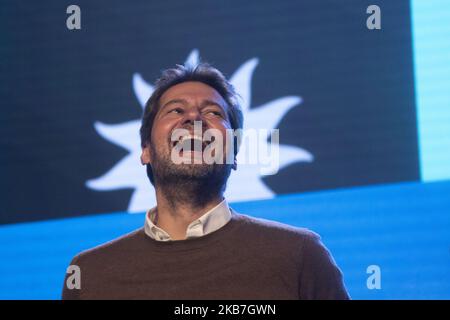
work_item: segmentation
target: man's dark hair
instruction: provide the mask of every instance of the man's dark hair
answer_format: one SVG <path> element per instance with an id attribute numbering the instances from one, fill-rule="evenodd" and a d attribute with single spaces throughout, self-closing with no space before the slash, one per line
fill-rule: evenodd
<path id="1" fill-rule="evenodd" d="M 194 81 L 203 83 L 215 89 L 222 97 L 228 105 L 227 112 L 233 130 L 243 129 L 243 114 L 239 103 L 237 94 L 232 85 L 221 72 L 207 63 L 200 63 L 198 64 L 176 65 L 176 67 L 164 70 L 161 77 L 156 81 L 154 91 L 145 106 L 140 130 L 141 146 L 144 149 L 151 140 L 151 133 L 155 117 L 160 107 L 159 102 L 162 95 L 170 88 L 178 84 L 190 81 Z M 152 170 L 150 165 L 147 165 L 147 173 L 151 182 L 154 183 Z M 239 149 L 235 146 L 234 151 L 236 156 Z"/>

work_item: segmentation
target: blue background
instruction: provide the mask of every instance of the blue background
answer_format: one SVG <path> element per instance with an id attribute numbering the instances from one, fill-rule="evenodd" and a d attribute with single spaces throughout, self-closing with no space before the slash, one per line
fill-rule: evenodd
<path id="1" fill-rule="evenodd" d="M 450 182 L 429 183 L 412 183 L 282 196 L 272 200 L 238 203 L 231 206 L 239 212 L 309 228 L 319 233 L 344 273 L 346 285 L 353 299 L 450 299 L 449 265 L 450 221 L 447 213 L 450 206 Z M 85 217 L 0 227 L 1 254 L 3 259 L 0 269 L 2 276 L 0 283 L 2 289 L 0 299 L 59 299 L 66 268 L 76 253 L 112 239 L 142 226 L 144 219 L 144 214 L 131 215 L 123 213 Z M 381 290 L 368 290 L 366 284 L 366 267 L 376 264 L 381 267 Z"/>

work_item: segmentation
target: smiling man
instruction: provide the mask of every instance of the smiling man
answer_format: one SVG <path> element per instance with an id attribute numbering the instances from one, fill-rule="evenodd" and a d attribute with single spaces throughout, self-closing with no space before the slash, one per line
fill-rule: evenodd
<path id="1" fill-rule="evenodd" d="M 80 269 L 80 286 L 67 285 L 71 280 L 69 275 L 64 282 L 63 299 L 348 299 L 341 273 L 327 249 L 323 246 L 318 235 L 310 231 L 237 213 L 228 204 L 224 196 L 226 184 L 232 170 L 237 170 L 236 157 L 239 147 L 239 134 L 230 139 L 227 132 L 243 129 L 243 117 L 234 89 L 218 70 L 206 64 L 180 66 L 164 71 L 145 107 L 140 133 L 142 149 L 141 161 L 147 168 L 147 174 L 156 191 L 157 206 L 147 211 L 144 227 L 113 241 L 79 254 L 70 263 Z M 216 161 L 207 161 L 208 155 Z"/>

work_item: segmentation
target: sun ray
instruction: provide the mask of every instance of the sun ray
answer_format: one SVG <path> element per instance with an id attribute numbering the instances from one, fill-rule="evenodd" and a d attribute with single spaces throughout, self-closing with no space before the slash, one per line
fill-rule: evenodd
<path id="1" fill-rule="evenodd" d="M 135 166 L 137 168 L 138 163 L 130 154 L 117 163 L 113 168 L 99 178 L 88 180 L 85 184 L 90 188 L 98 190 L 109 190 L 127 188 L 134 188 L 136 184 L 136 172 L 134 172 L 130 171 L 131 166 Z M 137 174 L 141 175 L 142 171 Z"/>
<path id="2" fill-rule="evenodd" d="M 242 100 L 241 107 L 244 113 L 249 112 L 251 101 L 251 82 L 253 73 L 258 63 L 258 58 L 253 58 L 244 63 L 232 76 L 230 80 L 231 84 L 232 84 Z"/>
<path id="3" fill-rule="evenodd" d="M 153 86 L 145 81 L 139 73 L 134 73 L 133 76 L 132 81 L 134 92 L 142 108 L 144 108 L 147 101 L 150 97 L 154 90 Z"/>
<path id="4" fill-rule="evenodd" d="M 285 167 L 297 162 L 311 162 L 314 160 L 314 156 L 308 151 L 302 148 L 291 146 L 285 145 L 281 145 L 279 146 L 280 158 L 280 168 Z"/>
<path id="5" fill-rule="evenodd" d="M 251 110 L 252 115 L 248 121 L 248 128 L 262 128 L 269 129 L 276 128 L 278 124 L 288 111 L 296 105 L 300 104 L 302 100 L 300 97 L 292 96 L 280 98 L 253 109 Z"/>
<path id="6" fill-rule="evenodd" d="M 199 53 L 198 49 L 193 49 L 195 50 L 192 50 L 185 62 L 185 65 L 188 66 L 194 66 L 198 65 L 198 64 L 200 60 Z"/>
<path id="7" fill-rule="evenodd" d="M 140 121 L 135 120 L 124 123 L 112 125 L 101 123 L 103 122 L 95 122 L 94 126 L 97 132 L 104 138 L 114 144 L 118 145 L 127 150 L 131 152 L 136 149 L 135 143 L 139 145 L 139 133 Z"/>

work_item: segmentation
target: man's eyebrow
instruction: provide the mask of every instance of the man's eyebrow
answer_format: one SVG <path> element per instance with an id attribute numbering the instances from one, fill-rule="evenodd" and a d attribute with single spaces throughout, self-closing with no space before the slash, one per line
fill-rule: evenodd
<path id="1" fill-rule="evenodd" d="M 184 105 L 188 104 L 187 100 L 183 99 L 179 99 L 179 98 L 177 99 L 173 99 L 164 104 L 160 109 L 161 110 L 168 106 L 172 104 L 179 103 L 183 104 Z"/>
<path id="2" fill-rule="evenodd" d="M 220 107 L 222 109 L 224 109 L 224 107 L 218 102 L 211 100 L 205 99 L 207 100 L 205 100 L 201 103 L 201 107 L 212 106 L 214 105 Z"/>
<path id="3" fill-rule="evenodd" d="M 200 106 L 203 108 L 209 106 L 216 106 L 220 108 L 221 110 L 225 111 L 223 106 L 218 102 L 212 100 L 206 99 L 207 100 L 203 100 Z M 179 104 L 187 105 L 188 103 L 189 102 L 185 99 L 179 98 L 175 99 L 173 99 L 165 103 L 160 109 L 161 110 L 172 104 L 181 103 Z"/>

